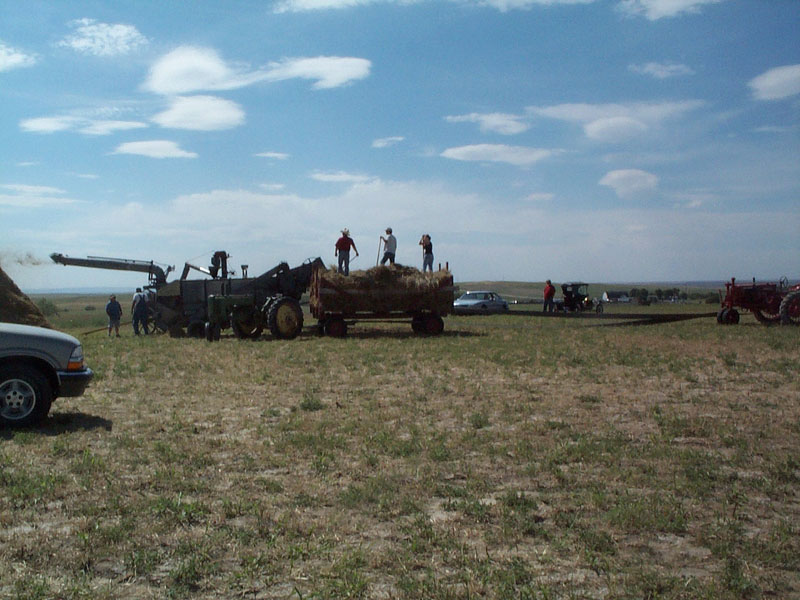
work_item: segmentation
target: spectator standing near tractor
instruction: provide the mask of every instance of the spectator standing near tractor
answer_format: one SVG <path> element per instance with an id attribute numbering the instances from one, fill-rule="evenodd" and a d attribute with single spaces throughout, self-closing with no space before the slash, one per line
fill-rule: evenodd
<path id="1" fill-rule="evenodd" d="M 108 328 L 108 336 L 111 337 L 112 333 L 112 329 L 114 329 L 116 333 L 116 337 L 120 337 L 119 328 L 123 310 L 115 295 L 111 294 L 105 309 L 109 319 Z"/>
<path id="2" fill-rule="evenodd" d="M 133 324 L 134 334 L 138 336 L 139 334 L 139 328 L 141 324 L 145 336 L 149 333 L 147 326 L 147 309 L 146 294 L 142 292 L 142 288 L 136 288 L 136 292 L 133 296 L 131 308 L 131 312 L 133 317 Z"/>
<path id="3" fill-rule="evenodd" d="M 554 298 L 556 290 L 549 279 L 548 279 L 544 288 L 543 293 L 544 300 L 543 305 L 543 312 L 554 312 Z"/>
<path id="4" fill-rule="evenodd" d="M 335 245 L 335 254 L 338 258 L 338 273 L 348 276 L 349 274 L 350 250 L 351 246 L 355 253 L 356 257 L 359 256 L 355 243 L 350 236 L 349 229 L 345 228 L 341 231 L 342 235 L 337 241 Z"/>

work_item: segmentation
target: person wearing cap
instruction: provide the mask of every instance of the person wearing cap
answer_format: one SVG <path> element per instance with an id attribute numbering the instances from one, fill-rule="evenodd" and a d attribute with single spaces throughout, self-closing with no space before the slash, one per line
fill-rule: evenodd
<path id="1" fill-rule="evenodd" d="M 385 231 L 388 237 L 384 238 L 383 236 L 379 237 L 384 244 L 384 254 L 380 262 L 381 266 L 385 264 L 387 260 L 393 265 L 395 264 L 395 258 L 397 243 L 395 236 L 393 236 L 391 227 L 387 227 Z"/>
<path id="2" fill-rule="evenodd" d="M 341 231 L 342 235 L 337 241 L 335 245 L 335 256 L 338 256 L 338 273 L 344 274 L 345 276 L 349 275 L 350 247 L 354 250 L 356 256 L 359 256 L 356 246 L 350 235 L 350 231 L 346 228 Z"/>
<path id="3" fill-rule="evenodd" d="M 112 333 L 112 329 L 114 329 L 116 333 L 116 337 L 120 337 L 119 329 L 121 317 L 123 312 L 121 305 L 116 299 L 116 295 L 110 295 L 108 303 L 106 305 L 105 310 L 109 318 L 108 327 L 108 336 L 111 337 Z"/>
<path id="4" fill-rule="evenodd" d="M 139 334 L 139 326 L 141 325 L 145 335 L 149 334 L 147 326 L 147 312 L 146 295 L 142 291 L 142 289 L 137 287 L 136 292 L 133 297 L 131 308 L 131 312 L 133 316 L 133 324 L 134 334 L 138 336 Z"/>

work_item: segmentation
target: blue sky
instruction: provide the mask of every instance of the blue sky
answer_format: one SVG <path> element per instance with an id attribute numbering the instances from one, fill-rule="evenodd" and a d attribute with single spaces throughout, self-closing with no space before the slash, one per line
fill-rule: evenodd
<path id="1" fill-rule="evenodd" d="M 43 2 L 0 3 L 0 264 L 22 289 L 98 286 L 132 287 L 143 282 L 139 274 L 56 266 L 46 257 L 53 252 L 152 260 L 181 269 L 185 261 L 205 265 L 214 250 L 227 249 L 233 265 L 247 263 L 255 275 L 284 260 L 294 265 L 317 255 L 332 264 L 334 243 L 343 227 L 349 228 L 361 253 L 353 268 L 374 266 L 381 232 L 390 225 L 398 239 L 398 262 L 421 266 L 420 235 L 432 235 L 436 263 L 448 261 L 457 280 L 658 281 L 800 276 L 800 6 L 793 0 L 356 0 Z"/>

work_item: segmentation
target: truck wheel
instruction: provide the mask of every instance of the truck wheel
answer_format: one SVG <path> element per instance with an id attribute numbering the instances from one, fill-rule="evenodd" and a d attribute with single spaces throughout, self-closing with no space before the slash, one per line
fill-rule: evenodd
<path id="1" fill-rule="evenodd" d="M 23 426 L 37 422 L 44 418 L 49 412 L 53 398 L 53 391 L 47 378 L 39 369 L 26 365 L 17 365 L 11 364 L 0 367 L 0 421 L 5 424 L 13 426 Z"/>
<path id="2" fill-rule="evenodd" d="M 267 318 L 268 326 L 273 336 L 279 339 L 293 339 L 298 336 L 303 327 L 303 314 L 302 309 L 298 301 L 291 297 L 284 296 L 278 299 L 270 306 Z"/>
<path id="3" fill-rule="evenodd" d="M 800 289 L 787 294 L 783 299 L 781 303 L 779 312 L 782 324 L 787 325 L 800 325 Z"/>
<path id="4" fill-rule="evenodd" d="M 325 333 L 332 337 L 345 337 L 347 333 L 347 325 L 343 319 L 339 317 L 335 317 L 327 320 L 325 323 Z"/>

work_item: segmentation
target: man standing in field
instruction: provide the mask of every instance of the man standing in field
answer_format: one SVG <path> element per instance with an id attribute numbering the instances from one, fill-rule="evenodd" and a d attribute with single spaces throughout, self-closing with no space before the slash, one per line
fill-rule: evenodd
<path id="1" fill-rule="evenodd" d="M 555 287 L 552 285 L 551 280 L 547 279 L 545 287 L 543 293 L 544 298 L 543 307 L 543 312 L 554 312 L 554 303 Z"/>
<path id="2" fill-rule="evenodd" d="M 395 236 L 393 236 L 391 227 L 387 227 L 385 231 L 388 237 L 384 238 L 382 235 L 380 238 L 384 243 L 384 254 L 380 262 L 381 266 L 385 264 L 387 260 L 393 265 L 395 264 L 395 259 L 397 243 Z"/>
<path id="3" fill-rule="evenodd" d="M 112 294 L 110 297 L 105 309 L 109 319 L 108 328 L 108 336 L 111 337 L 112 333 L 112 329 L 114 329 L 116 333 L 116 337 L 120 337 L 119 329 L 121 317 L 123 312 L 121 305 L 116 299 L 116 296 Z"/>
<path id="4" fill-rule="evenodd" d="M 344 274 L 345 276 L 349 275 L 350 248 L 352 247 L 357 257 L 359 255 L 354 242 L 349 236 L 349 230 L 346 228 L 341 231 L 342 235 L 337 241 L 335 245 L 335 256 L 338 256 L 338 273 Z"/>
<path id="5" fill-rule="evenodd" d="M 143 293 L 141 288 L 136 288 L 136 292 L 133 297 L 131 308 L 131 312 L 133 316 L 133 324 L 134 334 L 138 336 L 139 334 L 139 327 L 141 323 L 145 335 L 148 335 L 147 322 L 147 312 L 146 295 Z"/>

